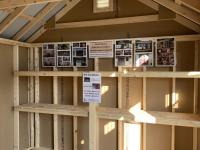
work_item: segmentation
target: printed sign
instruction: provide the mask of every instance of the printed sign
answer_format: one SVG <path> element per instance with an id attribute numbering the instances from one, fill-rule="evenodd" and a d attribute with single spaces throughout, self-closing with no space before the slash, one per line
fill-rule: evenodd
<path id="1" fill-rule="evenodd" d="M 111 40 L 107 41 L 94 41 L 90 42 L 89 47 L 89 58 L 112 58 L 113 56 L 113 41 L 109 41 Z"/>
<path id="2" fill-rule="evenodd" d="M 83 73 L 83 102 L 88 102 L 101 103 L 101 74 L 99 73 Z"/>

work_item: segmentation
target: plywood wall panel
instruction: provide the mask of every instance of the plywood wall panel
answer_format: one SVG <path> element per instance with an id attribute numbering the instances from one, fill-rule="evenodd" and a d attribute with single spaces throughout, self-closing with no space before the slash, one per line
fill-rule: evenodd
<path id="1" fill-rule="evenodd" d="M 89 122 L 88 118 L 83 118 L 79 117 L 78 120 L 78 150 L 88 150 L 89 148 Z"/>
<path id="2" fill-rule="evenodd" d="M 175 145 L 175 149 L 178 150 L 192 150 L 193 144 L 193 128 L 185 127 L 176 127 L 175 130 L 175 142 L 176 140 Z"/>
<path id="3" fill-rule="evenodd" d="M 171 140 L 171 128 L 170 126 L 158 125 L 152 125 L 148 124 L 147 127 L 147 150 L 170 150 L 171 146 L 170 144 Z"/>
<path id="4" fill-rule="evenodd" d="M 12 46 L 10 46 L 0 45 L 0 89 L 1 89 L 0 92 L 0 149 L 5 150 L 12 150 L 13 148 L 13 132 L 14 134 L 13 127 L 14 122 L 13 115 L 13 108 L 12 110 L 13 102 L 13 78 L 12 74 L 13 66 L 13 53 Z"/>
<path id="5" fill-rule="evenodd" d="M 171 102 L 172 88 L 172 80 L 170 79 L 158 79 L 148 78 L 147 81 L 147 110 L 156 111 L 170 111 L 171 109 L 170 100 Z"/>
<path id="6" fill-rule="evenodd" d="M 40 146 L 42 147 L 53 148 L 53 116 L 51 115 L 40 114 Z"/>
<path id="7" fill-rule="evenodd" d="M 20 127 L 19 131 L 20 135 L 19 134 L 20 138 L 20 150 L 26 148 L 24 147 L 29 147 L 29 131 L 30 129 L 28 127 L 28 113 L 24 113 L 20 112 L 19 119 L 20 119 L 19 123 L 20 121 L 20 125 L 19 129 Z"/>
<path id="8" fill-rule="evenodd" d="M 73 103 L 73 78 L 70 78 L 66 77 L 68 78 L 63 77 L 59 77 L 58 80 L 58 98 L 59 104 L 61 104 L 72 105 Z"/>

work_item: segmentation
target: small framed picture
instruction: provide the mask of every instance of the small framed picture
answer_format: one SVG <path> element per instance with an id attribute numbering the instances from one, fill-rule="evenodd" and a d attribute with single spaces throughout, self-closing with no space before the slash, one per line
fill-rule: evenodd
<path id="1" fill-rule="evenodd" d="M 172 67 L 176 65 L 176 45 L 175 38 L 171 37 L 167 38 L 157 39 L 156 44 L 156 66 L 161 67 Z"/>
<path id="2" fill-rule="evenodd" d="M 55 44 L 43 44 L 42 49 L 42 67 L 55 67 L 56 65 L 56 48 Z"/>
<path id="3" fill-rule="evenodd" d="M 115 43 L 115 66 L 118 67 L 118 66 L 125 67 L 132 67 L 133 61 L 133 44 L 132 40 L 128 39 L 125 39 L 121 40 L 116 40 Z"/>
<path id="4" fill-rule="evenodd" d="M 149 38 L 140 38 L 142 39 L 137 39 L 135 40 L 134 51 L 134 66 L 137 67 L 145 67 L 143 66 L 152 67 L 154 64 L 154 40 Z"/>
<path id="5" fill-rule="evenodd" d="M 71 67 L 72 65 L 72 61 L 71 57 L 72 59 L 71 52 L 71 43 L 58 43 L 57 46 L 57 67 Z"/>

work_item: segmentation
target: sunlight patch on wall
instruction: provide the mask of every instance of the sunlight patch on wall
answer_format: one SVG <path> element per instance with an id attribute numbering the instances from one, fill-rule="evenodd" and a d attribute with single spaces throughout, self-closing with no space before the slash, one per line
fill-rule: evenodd
<path id="1" fill-rule="evenodd" d="M 110 122 L 105 125 L 104 126 L 104 135 L 106 135 L 112 131 L 116 128 L 115 122 L 110 121 Z"/>
<path id="2" fill-rule="evenodd" d="M 108 92 L 109 90 L 109 86 L 102 86 L 101 89 L 101 95 L 102 95 Z"/>

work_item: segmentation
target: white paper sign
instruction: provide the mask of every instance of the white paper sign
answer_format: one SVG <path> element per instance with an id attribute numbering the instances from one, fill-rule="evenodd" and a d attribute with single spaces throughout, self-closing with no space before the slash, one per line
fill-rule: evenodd
<path id="1" fill-rule="evenodd" d="M 89 58 L 112 58 L 113 56 L 113 41 L 109 40 L 110 41 L 93 41 L 89 43 Z"/>
<path id="2" fill-rule="evenodd" d="M 101 103 L 101 74 L 99 73 L 83 73 L 83 102 L 88 102 Z"/>

